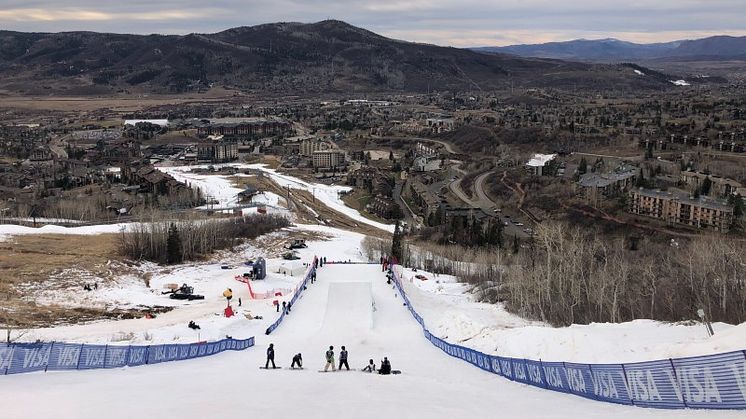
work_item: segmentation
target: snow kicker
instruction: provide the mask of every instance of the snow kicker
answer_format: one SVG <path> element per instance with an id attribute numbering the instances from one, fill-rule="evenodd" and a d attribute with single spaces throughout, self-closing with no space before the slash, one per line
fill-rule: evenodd
<path id="1" fill-rule="evenodd" d="M 555 391 L 572 394 L 599 401 L 643 407 L 670 409 L 692 408 L 705 409 L 746 409 L 746 350 L 704 356 L 620 364 L 584 364 L 564 362 L 547 362 L 490 355 L 462 346 L 449 343 L 428 332 L 422 317 L 415 311 L 403 288 L 397 269 L 393 269 L 395 286 L 403 298 L 408 309 L 422 328 L 426 339 L 449 355 L 465 361 L 484 370 L 517 382 Z"/>

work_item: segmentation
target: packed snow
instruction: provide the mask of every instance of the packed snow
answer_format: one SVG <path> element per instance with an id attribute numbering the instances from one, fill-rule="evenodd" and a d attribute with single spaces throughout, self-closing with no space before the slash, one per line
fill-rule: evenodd
<path id="1" fill-rule="evenodd" d="M 375 418 L 400 416 L 424 418 L 485 417 L 536 417 L 561 418 L 582 416 L 596 418 L 656 417 L 736 418 L 740 412 L 646 410 L 634 407 L 600 403 L 566 394 L 551 392 L 505 380 L 446 355 L 425 340 L 419 327 L 377 265 L 329 264 L 319 269 L 317 283 L 311 284 L 277 331 L 271 335 L 256 334 L 256 347 L 242 352 L 228 352 L 207 358 L 124 369 L 34 373 L 3 377 L 0 381 L 0 402 L 7 417 L 129 418 L 134 417 L 227 417 L 246 416 L 282 418 L 317 418 L 340 417 Z M 324 365 L 324 353 L 329 345 L 347 347 L 351 368 L 360 370 L 371 358 L 378 365 L 384 356 L 390 358 L 393 369 L 403 370 L 401 375 L 383 376 L 355 371 L 319 373 Z M 239 318 L 226 319 L 217 317 L 205 324 L 233 331 L 252 321 Z M 265 360 L 264 352 L 269 343 L 274 343 L 279 370 L 261 370 Z M 292 356 L 302 352 L 305 370 L 288 369 Z"/>

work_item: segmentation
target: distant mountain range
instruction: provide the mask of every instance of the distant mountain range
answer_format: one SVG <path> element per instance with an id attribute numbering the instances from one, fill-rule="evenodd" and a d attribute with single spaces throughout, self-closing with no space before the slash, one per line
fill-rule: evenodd
<path id="1" fill-rule="evenodd" d="M 0 31 L 0 89 L 27 94 L 101 94 L 125 90 L 135 92 L 183 92 L 217 85 L 248 90 L 300 93 L 321 92 L 405 91 L 410 92 L 493 89 L 510 87 L 545 87 L 655 89 L 670 87 L 670 83 L 653 77 L 640 77 L 627 67 L 613 65 L 601 65 L 532 58 L 520 58 L 513 55 L 478 53 L 470 50 L 407 42 L 387 38 L 340 21 L 329 20 L 311 24 L 278 23 L 236 28 L 213 34 L 191 34 L 182 36 L 109 34 L 92 32 L 30 33 Z"/>
<path id="2" fill-rule="evenodd" d="M 554 42 L 539 44 L 516 45 L 503 47 L 488 47 L 472 48 L 476 51 L 483 52 L 512 54 L 519 56 L 593 62 L 615 62 L 627 60 L 711 60 L 715 61 L 737 59 L 746 59 L 746 37 L 717 36 L 694 40 L 686 40 L 663 43 L 639 44 L 613 39 L 589 40 L 581 39 L 564 42 Z"/>

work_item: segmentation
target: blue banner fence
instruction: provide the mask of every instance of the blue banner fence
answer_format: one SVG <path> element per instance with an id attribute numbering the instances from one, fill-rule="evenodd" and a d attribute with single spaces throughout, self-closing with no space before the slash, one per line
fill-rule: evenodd
<path id="1" fill-rule="evenodd" d="M 520 383 L 555 391 L 572 394 L 594 400 L 642 407 L 672 409 L 690 408 L 713 409 L 746 409 L 746 350 L 703 356 L 620 364 L 586 364 L 566 362 L 548 362 L 519 358 L 504 357 L 486 354 L 463 346 L 451 344 L 429 332 L 422 317 L 415 311 L 402 286 L 400 277 L 394 270 L 393 281 L 408 309 L 422 328 L 426 339 L 447 354 L 465 361 L 481 369 Z"/>
<path id="2" fill-rule="evenodd" d="M 240 340 L 228 338 L 221 341 L 184 344 L 138 345 L 102 345 L 53 342 L 39 343 L 22 343 L 0 344 L 0 374 L 6 375 L 38 371 L 61 370 L 75 370 L 129 367 L 190 359 L 213 355 L 229 350 L 238 351 L 254 346 L 254 337 Z"/>
<path id="3" fill-rule="evenodd" d="M 316 266 L 319 258 L 315 257 L 310 264 L 308 269 L 303 280 L 296 288 L 293 296 L 290 301 L 290 305 L 293 306 L 300 297 L 303 292 L 306 288 L 311 279 L 312 275 L 316 272 Z M 282 310 L 280 315 L 277 320 L 270 325 L 266 330 L 265 333 L 267 335 L 271 334 L 274 330 L 278 328 L 283 321 L 287 313 L 285 310 Z"/>

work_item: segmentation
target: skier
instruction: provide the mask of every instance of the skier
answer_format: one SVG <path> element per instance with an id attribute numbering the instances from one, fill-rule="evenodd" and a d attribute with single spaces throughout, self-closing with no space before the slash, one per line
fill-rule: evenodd
<path id="1" fill-rule="evenodd" d="M 392 374 L 391 373 L 391 365 L 387 357 L 384 357 L 383 361 L 381 362 L 381 366 L 379 370 L 379 374 L 386 375 Z"/>
<path id="2" fill-rule="evenodd" d="M 271 361 L 272 365 L 272 368 L 275 369 L 277 368 L 274 361 L 274 357 L 275 353 L 274 351 L 274 347 L 272 343 L 271 342 L 267 350 L 267 359 L 265 365 L 265 369 L 269 369 L 269 364 Z"/>
<path id="3" fill-rule="evenodd" d="M 364 367 L 362 371 L 371 373 L 376 371 L 375 363 L 374 362 L 372 358 L 371 360 L 370 358 L 369 363 L 366 367 Z"/>
<path id="4" fill-rule="evenodd" d="M 324 370 L 324 372 L 328 371 L 328 369 L 331 365 L 332 371 L 336 371 L 334 356 L 333 346 L 330 346 L 325 355 L 326 359 L 326 364 Z"/>
<path id="5" fill-rule="evenodd" d="M 297 353 L 292 359 L 292 361 L 291 368 L 295 368 L 297 364 L 297 368 L 302 368 L 302 357 L 301 353 Z"/>
<path id="6" fill-rule="evenodd" d="M 341 346 L 341 349 L 339 359 L 339 370 L 341 370 L 343 365 L 345 366 L 348 371 L 350 370 L 347 359 L 348 357 L 348 353 L 345 347 L 346 346 Z"/>

